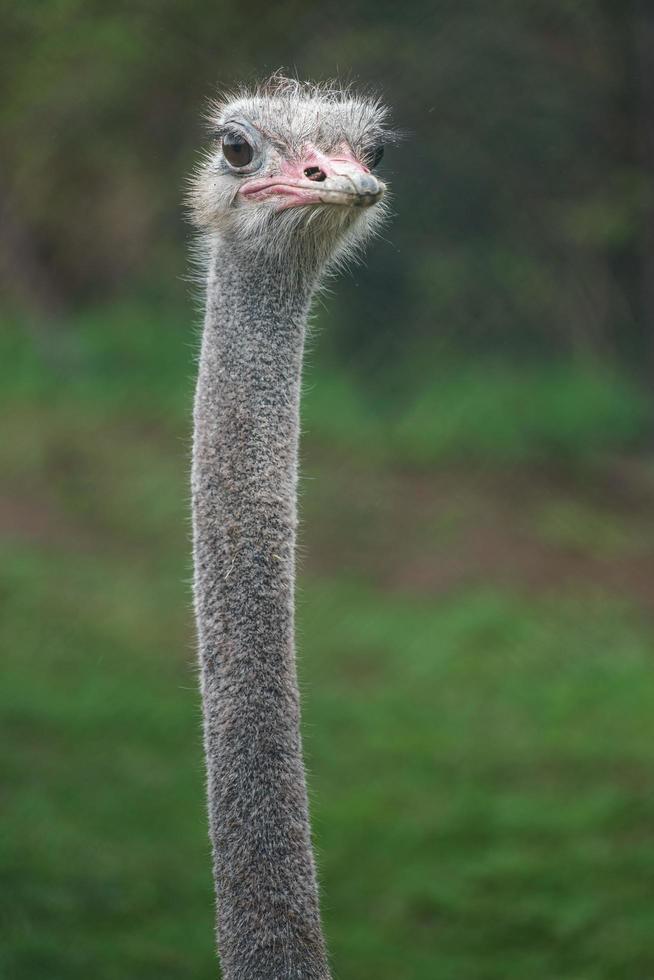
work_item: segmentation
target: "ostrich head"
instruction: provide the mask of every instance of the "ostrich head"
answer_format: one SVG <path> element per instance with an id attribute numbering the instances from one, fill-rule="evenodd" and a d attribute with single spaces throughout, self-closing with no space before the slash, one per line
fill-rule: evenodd
<path id="1" fill-rule="evenodd" d="M 276 76 L 254 91 L 245 90 L 212 105 L 209 119 L 214 141 L 192 182 L 191 201 L 194 222 L 204 231 L 220 233 L 234 247 L 257 254 L 278 255 L 289 261 L 296 259 L 308 268 L 321 268 L 348 254 L 375 231 L 383 217 L 386 186 L 375 173 L 383 154 L 384 144 L 391 135 L 384 125 L 387 110 L 375 100 L 361 98 L 337 87 L 308 84 Z"/>

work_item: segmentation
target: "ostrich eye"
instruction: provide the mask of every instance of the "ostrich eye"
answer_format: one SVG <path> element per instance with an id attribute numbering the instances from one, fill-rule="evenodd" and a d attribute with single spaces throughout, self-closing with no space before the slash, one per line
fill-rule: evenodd
<path id="1" fill-rule="evenodd" d="M 236 133 L 227 133 L 223 136 L 222 143 L 222 148 L 226 161 L 233 167 L 238 168 L 243 167 L 250 163 L 253 157 L 253 148 L 244 137 Z"/>
<path id="2" fill-rule="evenodd" d="M 370 156 L 371 162 L 371 169 L 374 169 L 378 166 L 382 159 L 384 154 L 384 146 L 381 142 L 375 146 L 371 152 Z"/>

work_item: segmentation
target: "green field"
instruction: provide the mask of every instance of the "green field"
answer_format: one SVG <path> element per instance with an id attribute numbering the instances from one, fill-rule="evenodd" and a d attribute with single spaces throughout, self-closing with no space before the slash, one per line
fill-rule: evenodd
<path id="1" fill-rule="evenodd" d="M 337 980 L 647 980 L 654 975 L 654 465 L 644 453 L 649 408 L 624 379 L 556 367 L 523 374 L 485 365 L 450 365 L 441 384 L 426 384 L 387 413 L 348 376 L 325 365 L 316 351 L 306 381 L 298 642 L 308 770 L 326 929 Z M 32 342 L 17 324 L 2 331 L 3 436 L 0 446 L 2 559 L 0 577 L 2 655 L 0 773 L 2 788 L 0 977 L 10 980 L 165 980 L 215 976 L 210 860 L 205 823 L 200 721 L 189 586 L 188 425 L 195 341 L 172 316 L 160 320 L 133 308 L 95 314 L 76 325 L 75 342 Z"/>

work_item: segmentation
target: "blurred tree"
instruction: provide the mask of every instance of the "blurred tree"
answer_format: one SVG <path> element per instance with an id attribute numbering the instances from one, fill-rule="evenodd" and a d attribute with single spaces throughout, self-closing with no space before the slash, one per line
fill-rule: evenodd
<path id="1" fill-rule="evenodd" d="M 644 188 L 640 227 L 640 274 L 641 302 L 640 315 L 642 332 L 647 339 L 647 359 L 651 377 L 654 373 L 654 339 L 651 332 L 654 321 L 654 7 L 646 0 L 638 0 L 633 21 L 632 42 L 634 46 L 637 81 L 635 100 L 636 105 L 635 120 L 638 137 L 638 153 L 637 162 L 643 177 Z"/>

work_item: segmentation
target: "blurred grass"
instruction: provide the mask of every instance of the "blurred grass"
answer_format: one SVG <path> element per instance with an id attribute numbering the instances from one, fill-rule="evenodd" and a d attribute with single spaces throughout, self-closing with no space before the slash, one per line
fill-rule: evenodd
<path id="1" fill-rule="evenodd" d="M 652 401 L 628 376 L 596 363 L 511 361 L 488 357 L 464 362 L 459 354 L 440 350 L 438 354 L 393 365 L 392 385 L 376 377 L 374 390 L 340 367 L 330 367 L 310 355 L 303 404 L 303 428 L 312 439 L 330 445 L 354 449 L 375 460 L 427 467 L 442 460 L 465 459 L 512 462 L 523 459 L 554 458 L 582 459 L 595 453 L 638 446 L 652 433 Z M 127 303 L 80 314 L 66 333 L 45 335 L 41 351 L 26 342 L 29 333 L 19 318 L 6 320 L 0 339 L 0 355 L 3 389 L 9 398 L 58 398 L 62 388 L 85 402 L 85 411 L 97 412 L 109 405 L 139 412 L 142 417 L 176 428 L 186 426 L 199 324 L 193 332 L 179 327 L 188 322 L 188 312 Z M 42 355 L 50 362 L 51 372 L 42 371 Z"/>
<path id="2" fill-rule="evenodd" d="M 651 878 L 654 871 L 654 799 L 650 790 L 654 748 L 654 687 L 651 683 L 652 628 L 629 610 L 602 602 L 522 601 L 508 595 L 476 591 L 443 602 L 383 598 L 359 583 L 305 583 L 300 603 L 301 669 L 316 833 L 333 957 L 341 977 L 543 977 L 645 977 L 654 967 L 651 939 Z M 14 548 L 3 564 L 3 732 L 2 783 L 11 790 L 3 808 L 2 863 L 3 977 L 172 977 L 213 976 L 211 893 L 203 801 L 199 722 L 186 610 L 177 576 L 111 559 L 40 553 Z"/>
<path id="3" fill-rule="evenodd" d="M 469 582 L 435 593 L 413 594 L 376 585 L 377 563 L 402 564 L 403 549 L 417 547 L 420 526 L 387 538 L 388 511 L 365 507 L 371 516 L 355 540 L 364 557 L 355 574 L 307 567 L 299 585 L 299 666 L 304 699 L 304 728 L 327 931 L 337 976 L 345 980 L 450 977 L 460 980 L 627 980 L 654 975 L 652 876 L 654 872 L 654 686 L 651 681 L 654 626 L 646 609 L 588 584 L 543 591 Z M 0 777 L 3 793 L 3 832 L 0 836 L 0 976 L 9 980 L 214 977 L 212 893 L 205 822 L 199 712 L 190 611 L 186 476 L 193 344 L 173 312 L 155 317 L 136 307 L 80 317 L 75 348 L 58 357 L 55 344 L 40 354 L 17 326 L 1 332 L 0 371 L 5 402 L 0 523 L 5 541 L 0 574 L 2 663 Z M 499 460 L 564 450 L 619 449 L 644 437 L 647 408 L 627 383 L 545 371 L 528 413 L 506 413 L 485 394 L 481 367 L 420 393 L 392 427 L 375 416 L 373 400 L 324 367 L 308 372 L 305 426 L 310 453 L 355 450 L 361 499 L 372 500 L 393 468 L 401 431 L 424 431 L 400 459 L 422 469 L 446 461 L 446 444 L 490 461 L 493 442 L 465 403 L 466 391 L 497 436 Z M 609 549 L 638 549 L 637 522 L 625 538 L 623 516 L 565 497 L 536 512 L 536 531 L 555 538 L 567 521 L 582 528 L 572 545 L 592 550 L 607 514 Z M 341 521 L 343 478 L 325 465 L 319 479 L 303 481 L 303 509 L 344 554 L 356 529 Z M 574 427 L 563 412 L 549 421 L 536 418 L 562 390 L 568 406 L 580 405 Z M 490 383 L 527 396 L 527 382 L 501 370 Z M 445 441 L 434 435 L 448 406 L 460 427 Z M 460 522 L 452 523 L 442 547 L 456 555 Z"/>
<path id="4" fill-rule="evenodd" d="M 605 368 L 555 363 L 546 366 L 503 363 L 491 359 L 471 364 L 447 356 L 435 365 L 430 378 L 416 391 L 408 390 L 398 406 L 386 407 L 384 415 L 376 414 L 372 405 L 367 403 L 354 379 L 340 373 L 318 374 L 305 399 L 304 429 L 327 444 L 347 445 L 366 455 L 410 465 L 427 466 L 446 460 L 474 459 L 495 462 L 549 458 L 579 460 L 599 452 L 637 445 L 649 431 L 651 416 L 649 401 L 632 382 Z"/>

